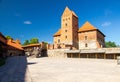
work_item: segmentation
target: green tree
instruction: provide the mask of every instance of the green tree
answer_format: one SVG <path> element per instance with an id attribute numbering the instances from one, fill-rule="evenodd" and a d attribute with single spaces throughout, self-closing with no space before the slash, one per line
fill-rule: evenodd
<path id="1" fill-rule="evenodd" d="M 48 42 L 44 42 L 44 48 L 48 48 L 47 47 Z"/>
<path id="2" fill-rule="evenodd" d="M 10 36 L 9 35 L 5 36 L 8 40 L 10 39 L 14 39 Z"/>
<path id="3" fill-rule="evenodd" d="M 113 47 L 117 47 L 116 43 L 115 42 L 107 41 L 109 42 L 105 42 L 105 44 L 107 48 Z"/>
<path id="4" fill-rule="evenodd" d="M 39 39 L 37 38 L 33 38 L 31 39 L 30 40 L 30 44 L 32 44 L 39 43 Z"/>
<path id="5" fill-rule="evenodd" d="M 29 40 L 25 40 L 23 44 L 24 45 L 29 45 L 30 44 Z"/>

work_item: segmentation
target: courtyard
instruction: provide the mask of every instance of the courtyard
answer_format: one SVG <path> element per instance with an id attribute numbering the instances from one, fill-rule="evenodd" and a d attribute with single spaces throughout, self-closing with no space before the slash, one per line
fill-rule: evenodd
<path id="1" fill-rule="evenodd" d="M 43 58 L 29 58 L 27 59 L 28 63 L 28 66 L 29 72 L 33 82 L 120 82 L 120 65 L 117 65 L 117 60 L 105 59 L 99 59 L 77 58 L 51 58 L 45 57 Z"/>

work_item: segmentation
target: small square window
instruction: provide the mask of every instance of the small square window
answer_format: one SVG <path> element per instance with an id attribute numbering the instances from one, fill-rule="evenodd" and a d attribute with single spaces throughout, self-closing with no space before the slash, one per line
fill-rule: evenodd
<path id="1" fill-rule="evenodd" d="M 64 37 L 67 39 L 67 36 Z"/>
<path id="2" fill-rule="evenodd" d="M 67 26 L 67 23 L 65 23 L 65 26 Z"/>

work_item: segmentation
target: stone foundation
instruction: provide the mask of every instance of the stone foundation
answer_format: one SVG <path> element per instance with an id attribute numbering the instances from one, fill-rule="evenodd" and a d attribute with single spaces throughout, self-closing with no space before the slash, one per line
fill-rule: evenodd
<path id="1" fill-rule="evenodd" d="M 85 49 L 77 50 L 63 49 L 59 49 L 47 50 L 47 56 L 50 57 L 65 58 L 91 58 L 106 59 L 117 59 L 117 56 L 120 56 L 120 48 L 100 48 L 98 49 Z"/>
<path id="2" fill-rule="evenodd" d="M 47 53 L 48 57 L 54 57 L 63 58 L 67 58 L 67 56 L 68 55 L 64 54 L 66 52 L 64 51 L 68 49 L 55 49 L 53 50 L 47 50 Z"/>

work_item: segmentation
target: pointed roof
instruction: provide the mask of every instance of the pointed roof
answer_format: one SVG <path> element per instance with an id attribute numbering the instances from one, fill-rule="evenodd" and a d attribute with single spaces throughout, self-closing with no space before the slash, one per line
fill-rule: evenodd
<path id="1" fill-rule="evenodd" d="M 70 13 L 77 17 L 78 17 L 75 13 L 75 12 L 71 10 L 66 6 L 66 7 L 62 15 L 63 17 L 64 13 Z"/>
<path id="2" fill-rule="evenodd" d="M 60 29 L 52 36 L 56 37 L 54 36 L 60 36 L 61 34 L 61 29 Z"/>
<path id="3" fill-rule="evenodd" d="M 91 24 L 87 21 L 78 31 L 78 32 L 89 31 L 93 30 L 97 30 L 97 28 L 96 28 Z"/>
<path id="4" fill-rule="evenodd" d="M 71 11 L 68 7 L 67 5 L 64 11 Z"/>
<path id="5" fill-rule="evenodd" d="M 76 12 L 72 11 L 72 14 L 77 17 L 79 17 L 74 13 Z"/>

